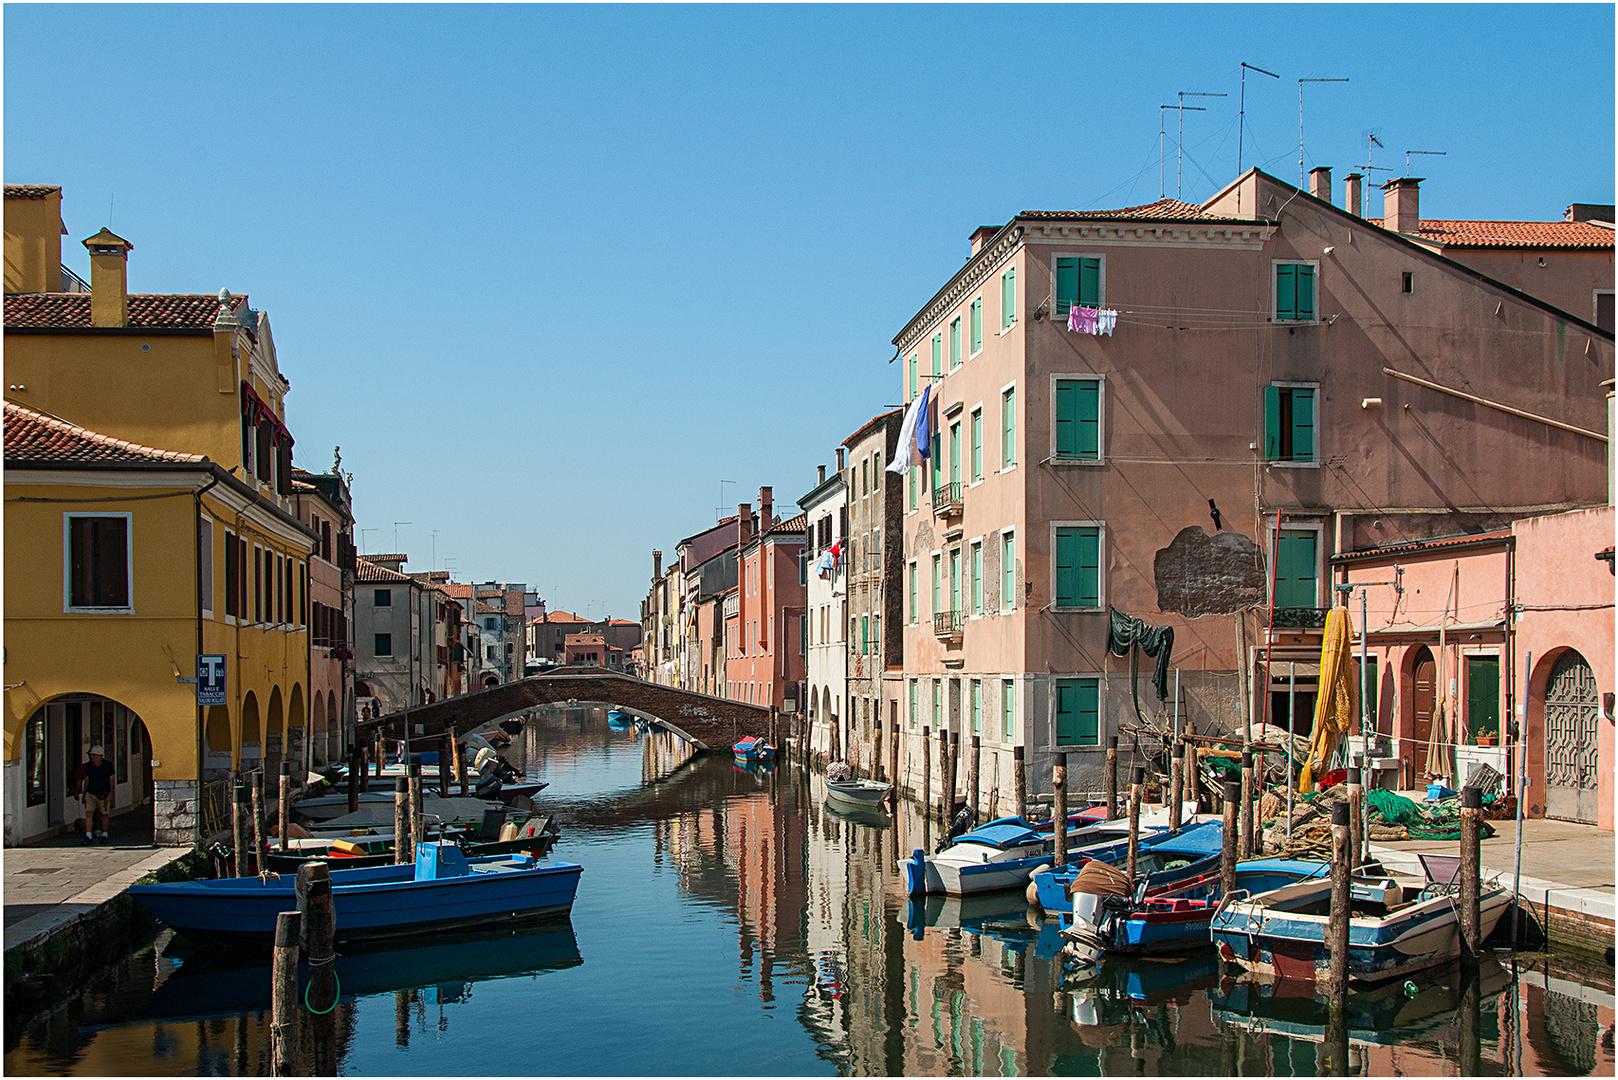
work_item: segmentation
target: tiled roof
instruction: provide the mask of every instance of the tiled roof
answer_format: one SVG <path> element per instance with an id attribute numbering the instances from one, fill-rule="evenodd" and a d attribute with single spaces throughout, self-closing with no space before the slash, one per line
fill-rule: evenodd
<path id="1" fill-rule="evenodd" d="M 800 513 L 794 517 L 781 522 L 770 529 L 766 533 L 804 532 L 807 528 L 807 513 Z"/>
<path id="2" fill-rule="evenodd" d="M 495 615 L 503 614 L 502 609 L 490 605 L 480 600 L 475 601 L 475 614 L 480 615 L 492 614 Z"/>
<path id="3" fill-rule="evenodd" d="M 453 598 L 458 599 L 472 599 L 472 588 L 471 584 L 449 583 L 445 587 L 446 593 Z"/>
<path id="4" fill-rule="evenodd" d="M 1421 219 L 1418 233 L 1408 234 L 1414 239 L 1448 247 L 1506 247 L 1592 249 L 1614 249 L 1614 229 L 1585 222 L 1554 221 L 1438 220 Z M 1371 218 L 1372 223 L 1382 225 L 1385 219 Z"/>
<path id="5" fill-rule="evenodd" d="M 315 485 L 309 483 L 294 476 L 292 482 L 294 491 L 307 492 L 319 492 Z"/>
<path id="6" fill-rule="evenodd" d="M 1017 216 L 1038 219 L 1119 219 L 1128 220 L 1151 219 L 1189 219 L 1211 217 L 1196 204 L 1165 198 L 1152 203 L 1112 210 L 1078 211 L 1024 210 Z"/>
<path id="7" fill-rule="evenodd" d="M 1498 543 L 1511 539 L 1512 533 L 1508 530 L 1425 540 L 1414 540 L 1390 544 L 1372 549 L 1351 551 L 1331 557 L 1331 561 L 1335 563 L 1383 557 L 1393 554 L 1403 554 L 1455 548 L 1466 546 Z"/>
<path id="8" fill-rule="evenodd" d="M 4 197 L 8 199 L 42 199 L 61 190 L 60 185 L 16 185 L 6 184 L 4 188 Z"/>
<path id="9" fill-rule="evenodd" d="M 905 407 L 900 407 L 877 415 L 863 425 L 842 442 L 845 447 L 850 447 L 870 432 L 875 427 L 892 418 L 902 416 Z"/>
<path id="10" fill-rule="evenodd" d="M 219 307 L 218 295 L 176 294 L 129 294 L 128 299 L 128 326 L 134 328 L 178 328 L 211 329 L 215 322 Z M 29 293 L 25 294 L 9 294 L 4 297 L 4 324 L 8 327 L 51 328 L 89 328 L 91 324 L 90 293 Z M 245 294 L 230 296 L 230 309 L 236 312 L 248 300 Z"/>
<path id="11" fill-rule="evenodd" d="M 639 623 L 631 620 L 621 619 L 613 619 L 609 621 L 611 625 L 616 625 L 639 626 Z"/>
<path id="12" fill-rule="evenodd" d="M 535 620 L 551 623 L 572 623 L 587 624 L 592 620 L 562 611 L 548 611 L 542 620 Z"/>
<path id="13" fill-rule="evenodd" d="M 604 644 L 604 639 L 602 634 L 585 632 L 564 635 L 564 645 L 599 645 Z"/>
<path id="14" fill-rule="evenodd" d="M 361 556 L 356 563 L 356 581 L 361 583 L 394 584 L 414 584 L 413 579 L 406 575 L 383 567 L 369 561 Z"/>
<path id="15" fill-rule="evenodd" d="M 150 462 L 200 463 L 207 460 L 205 456 L 157 449 L 103 435 L 12 402 L 4 402 L 4 457 L 7 462 L 137 463 Z"/>
<path id="16" fill-rule="evenodd" d="M 404 553 L 380 553 L 363 556 L 365 558 L 377 563 L 392 562 L 406 563 L 408 560 L 408 555 Z"/>

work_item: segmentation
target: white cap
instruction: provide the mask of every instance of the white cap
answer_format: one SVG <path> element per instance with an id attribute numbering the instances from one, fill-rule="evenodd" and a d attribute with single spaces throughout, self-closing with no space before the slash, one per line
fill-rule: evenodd
<path id="1" fill-rule="evenodd" d="M 88 751 L 89 755 L 104 756 L 103 748 L 99 745 L 94 745 Z"/>

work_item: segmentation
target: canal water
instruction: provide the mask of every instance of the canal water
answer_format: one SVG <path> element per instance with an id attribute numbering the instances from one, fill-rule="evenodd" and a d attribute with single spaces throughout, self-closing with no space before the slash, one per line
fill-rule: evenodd
<path id="1" fill-rule="evenodd" d="M 1064 983 L 1054 930 L 1017 896 L 908 903 L 895 864 L 925 839 L 914 809 L 860 819 L 825 807 L 821 778 L 790 765 L 743 771 L 722 755 L 682 761 L 666 740 L 611 728 L 599 709 L 574 709 L 533 718 L 510 755 L 532 778 L 549 782 L 540 800 L 563 828 L 553 857 L 585 866 L 571 919 L 522 930 L 442 937 L 339 959 L 342 1075 L 1326 1075 L 1325 1014 L 1309 993 L 1223 979 L 1211 951 L 1172 961 L 1109 962 L 1085 984 Z M 1346 1070 L 1355 1075 L 1611 1075 L 1614 1070 L 1613 970 L 1564 957 L 1539 955 L 1486 964 L 1470 986 L 1457 968 L 1353 998 Z M 268 1075 L 268 959 L 194 947 L 166 932 L 63 1007 L 29 1024 L 7 1023 L 4 1068 L 8 1075 Z"/>

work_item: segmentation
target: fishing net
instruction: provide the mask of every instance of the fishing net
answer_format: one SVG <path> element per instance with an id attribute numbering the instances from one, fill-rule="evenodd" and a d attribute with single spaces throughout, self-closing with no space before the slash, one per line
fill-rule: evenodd
<path id="1" fill-rule="evenodd" d="M 1461 835 L 1460 797 L 1443 800 L 1428 808 L 1392 791 L 1374 789 L 1368 793 L 1370 809 L 1366 822 L 1372 839 L 1382 839 L 1377 834 L 1379 825 L 1389 833 L 1402 828 L 1407 836 L 1387 836 L 1386 839 L 1442 840 L 1458 840 Z M 1496 831 L 1485 821 L 1480 828 L 1482 839 L 1494 836 Z"/>

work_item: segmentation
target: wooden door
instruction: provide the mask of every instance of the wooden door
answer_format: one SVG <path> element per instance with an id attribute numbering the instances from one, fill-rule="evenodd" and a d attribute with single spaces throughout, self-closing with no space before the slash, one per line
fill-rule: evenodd
<path id="1" fill-rule="evenodd" d="M 1415 743 L 1411 759 L 1414 765 L 1414 780 L 1416 785 L 1423 784 L 1429 770 L 1428 753 L 1428 742 L 1431 736 L 1434 717 L 1436 674 L 1436 664 L 1430 651 L 1424 646 L 1418 650 L 1413 670 L 1414 739 Z"/>

